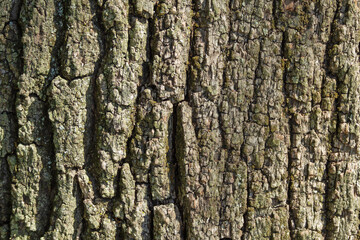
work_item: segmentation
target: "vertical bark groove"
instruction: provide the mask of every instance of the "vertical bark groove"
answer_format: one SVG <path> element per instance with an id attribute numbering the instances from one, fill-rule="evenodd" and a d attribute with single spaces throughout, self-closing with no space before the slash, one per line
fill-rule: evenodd
<path id="1" fill-rule="evenodd" d="M 293 131 L 292 127 L 293 125 L 292 120 L 293 122 L 291 113 L 286 113 L 289 114 L 288 119 L 288 125 L 290 137 L 290 141 L 288 147 L 288 165 L 287 169 L 288 175 L 288 179 L 287 183 L 288 185 L 287 194 L 287 198 L 286 202 L 289 208 L 289 213 L 288 226 L 290 233 L 290 237 L 293 238 L 294 234 L 294 214 L 291 206 L 292 202 L 291 200 L 292 198 L 292 192 L 291 187 L 293 183 L 293 181 L 291 178 L 291 168 L 293 161 L 291 154 L 291 150 L 293 146 L 293 141 L 291 136 L 292 136 Z M 287 64 L 286 45 L 287 40 L 286 32 L 283 32 L 281 47 L 281 50 L 282 64 Z M 289 99 L 289 96 L 286 83 L 287 73 L 286 66 L 283 72 L 283 93 L 286 99 Z"/>
<path id="2" fill-rule="evenodd" d="M 330 224 L 332 217 L 330 212 L 329 214 L 330 202 L 330 195 L 332 184 L 331 186 L 330 171 L 330 167 L 331 163 L 330 158 L 330 153 L 327 160 L 325 172 L 326 172 L 325 200 L 325 216 L 324 239 L 329 240 L 328 233 L 328 229 L 330 228 Z M 326 69 L 326 73 L 330 78 L 334 78 L 336 83 L 336 91 L 339 88 L 336 77 L 331 73 L 330 66 L 331 57 L 330 54 L 330 50 L 334 44 L 332 38 L 330 38 L 326 44 L 326 53 L 325 57 L 324 62 Z M 336 1 L 336 10 L 331 23 L 330 27 L 330 36 L 334 35 L 334 26 L 336 19 L 339 15 L 340 5 L 339 1 Z M 337 128 L 338 120 L 336 118 L 336 127 L 333 131 L 330 137 L 330 147 L 329 151 L 332 152 L 334 147 L 334 136 Z M 336 111 L 339 105 L 339 101 L 336 97 L 334 103 L 332 115 L 336 115 Z"/>
<path id="3" fill-rule="evenodd" d="M 17 79 L 21 73 L 22 62 L 21 59 L 22 52 L 21 37 L 21 29 L 18 21 L 22 3 L 21 1 L 13 1 L 11 2 L 1 2 L 0 6 L 3 10 L 5 14 L 0 17 L 0 27 L 1 31 L 0 36 L 1 55 L 0 60 L 0 111 L 0 167 L 1 171 L 0 186 L 0 239 L 5 239 L 10 238 L 12 202 L 12 194 L 11 185 L 13 177 L 13 173 L 11 170 L 10 162 L 16 158 L 15 150 L 18 139 L 18 130 L 15 100 L 17 93 Z"/>

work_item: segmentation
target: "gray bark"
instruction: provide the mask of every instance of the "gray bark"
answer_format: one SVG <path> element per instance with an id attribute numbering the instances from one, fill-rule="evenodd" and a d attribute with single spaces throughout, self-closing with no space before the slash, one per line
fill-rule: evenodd
<path id="1" fill-rule="evenodd" d="M 189 239 L 253 240 L 268 239 L 358 239 L 360 235 L 360 107 L 359 37 L 360 3 L 354 0 L 87 0 L 1 0 L 0 8 L 0 239 L 165 239 L 174 240 Z"/>

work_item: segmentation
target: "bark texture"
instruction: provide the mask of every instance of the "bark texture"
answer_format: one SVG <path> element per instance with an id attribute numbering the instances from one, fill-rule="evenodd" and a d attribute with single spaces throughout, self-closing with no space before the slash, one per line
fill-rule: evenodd
<path id="1" fill-rule="evenodd" d="M 360 70 L 359 66 L 360 2 L 356 0 L 0 0 L 0 240 L 65 239 L 251 240 L 272 239 L 360 239 Z"/>

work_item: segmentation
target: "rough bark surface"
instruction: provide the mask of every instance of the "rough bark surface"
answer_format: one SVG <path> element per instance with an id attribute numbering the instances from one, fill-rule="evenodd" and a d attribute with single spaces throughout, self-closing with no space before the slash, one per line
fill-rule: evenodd
<path id="1" fill-rule="evenodd" d="M 33 239 L 148 239 L 189 240 L 204 239 L 231 240 L 292 239 L 360 239 L 360 233 L 360 21 L 360 1 L 354 0 L 6 0 L 0 1 L 0 239 L 28 240 Z"/>

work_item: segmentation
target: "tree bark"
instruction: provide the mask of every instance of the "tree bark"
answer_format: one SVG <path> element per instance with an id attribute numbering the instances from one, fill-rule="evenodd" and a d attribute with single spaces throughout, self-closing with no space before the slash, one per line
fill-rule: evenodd
<path id="1" fill-rule="evenodd" d="M 61 0 L 1 0 L 0 8 L 0 239 L 164 239 L 175 240 L 218 239 L 222 240 L 299 239 L 359 239 L 360 235 L 360 77 L 359 61 L 360 3 L 354 0 Z"/>

